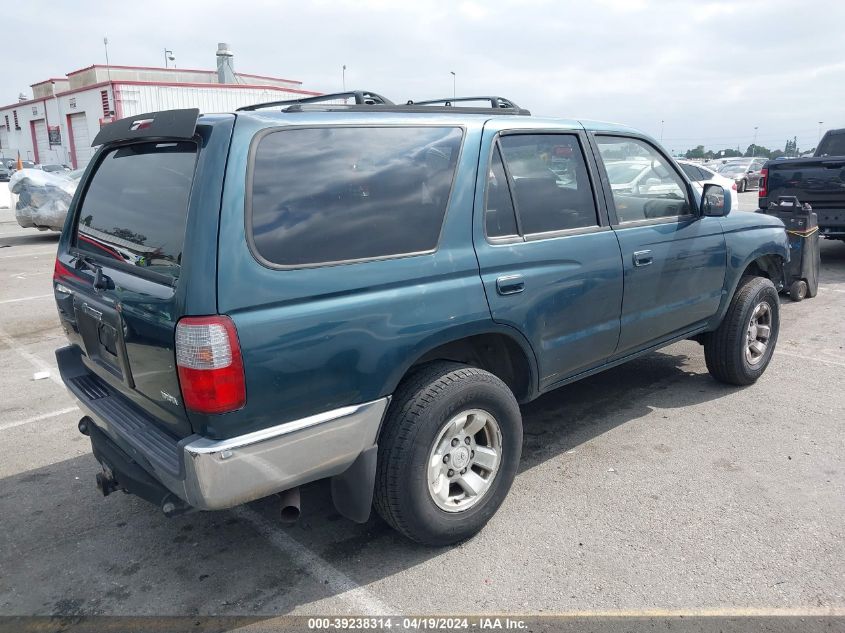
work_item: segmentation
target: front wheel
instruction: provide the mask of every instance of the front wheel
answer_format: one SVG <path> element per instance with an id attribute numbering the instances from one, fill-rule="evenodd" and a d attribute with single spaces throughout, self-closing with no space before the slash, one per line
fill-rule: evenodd
<path id="1" fill-rule="evenodd" d="M 705 337 L 705 357 L 708 370 L 720 382 L 736 385 L 746 385 L 754 383 L 764 372 L 772 357 L 779 333 L 779 298 L 774 285 L 769 279 L 758 277 L 744 277 L 740 282 L 725 316 L 718 329 Z"/>
<path id="2" fill-rule="evenodd" d="M 511 391 L 500 379 L 486 371 L 452 362 L 434 362 L 420 368 L 402 383 L 394 396 L 379 442 L 378 461 L 374 502 L 377 511 L 390 525 L 411 539 L 427 545 L 449 545 L 465 540 L 479 531 L 498 509 L 508 492 L 515 476 L 521 453 L 522 427 L 519 407 Z"/>

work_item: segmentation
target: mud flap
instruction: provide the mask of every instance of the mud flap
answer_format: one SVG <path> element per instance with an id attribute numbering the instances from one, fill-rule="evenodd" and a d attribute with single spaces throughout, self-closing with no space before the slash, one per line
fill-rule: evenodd
<path id="1" fill-rule="evenodd" d="M 369 518 L 373 499 L 378 447 L 375 445 L 362 451 L 350 467 L 342 473 L 331 478 L 331 492 L 334 505 L 338 512 L 345 517 L 358 523 L 365 523 Z"/>

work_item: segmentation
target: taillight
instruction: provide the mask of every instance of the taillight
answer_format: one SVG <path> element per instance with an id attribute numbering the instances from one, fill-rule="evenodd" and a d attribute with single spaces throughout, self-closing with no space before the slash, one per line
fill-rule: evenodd
<path id="1" fill-rule="evenodd" d="M 206 317 L 187 317 L 180 320 L 176 326 L 175 341 L 176 360 L 182 396 L 185 406 L 192 411 L 208 414 L 224 413 L 241 408 L 246 402 L 245 384 L 242 357 L 235 327 L 231 319 L 225 316 L 210 316 Z"/>
<path id="2" fill-rule="evenodd" d="M 767 197 L 767 185 L 768 169 L 764 167 L 761 169 L 760 176 L 758 193 L 758 197 Z"/>
<path id="3" fill-rule="evenodd" d="M 81 277 L 62 263 L 59 259 L 56 259 L 54 265 L 53 282 L 60 282 L 70 278 L 81 279 Z"/>

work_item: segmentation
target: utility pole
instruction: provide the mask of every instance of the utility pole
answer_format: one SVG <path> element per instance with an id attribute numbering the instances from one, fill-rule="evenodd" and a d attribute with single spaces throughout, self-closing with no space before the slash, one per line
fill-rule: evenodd
<path id="1" fill-rule="evenodd" d="M 108 51 L 108 38 L 104 36 L 103 40 L 105 52 L 107 72 L 109 81 L 111 85 L 110 66 Z"/>
<path id="2" fill-rule="evenodd" d="M 450 71 L 451 76 L 452 74 L 453 80 L 453 99 L 457 98 L 456 97 L 456 74 L 454 71 Z"/>

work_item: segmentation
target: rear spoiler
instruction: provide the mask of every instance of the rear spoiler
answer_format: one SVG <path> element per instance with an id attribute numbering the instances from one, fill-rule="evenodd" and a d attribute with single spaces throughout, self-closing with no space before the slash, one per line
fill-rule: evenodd
<path id="1" fill-rule="evenodd" d="M 199 108 L 188 109 L 168 110 L 143 114 L 118 120 L 102 128 L 95 137 L 91 145 L 95 146 L 122 141 L 142 139 L 190 139 L 194 136 L 199 113 Z"/>

